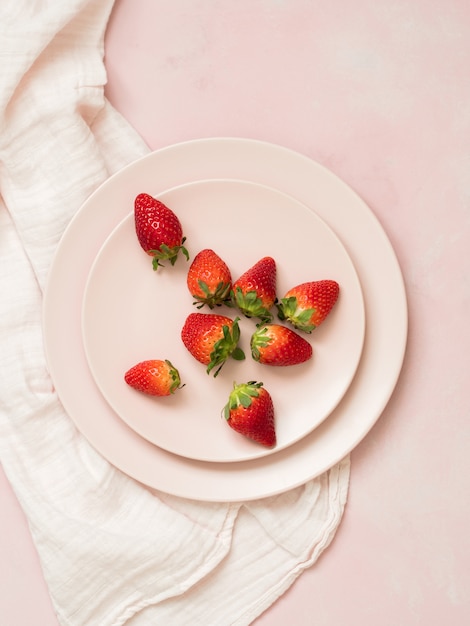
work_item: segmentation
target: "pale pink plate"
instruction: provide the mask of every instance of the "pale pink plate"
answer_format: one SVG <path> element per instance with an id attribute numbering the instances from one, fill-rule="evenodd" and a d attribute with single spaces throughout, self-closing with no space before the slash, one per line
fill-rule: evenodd
<path id="1" fill-rule="evenodd" d="M 174 210 L 181 220 L 191 257 L 204 248 L 214 248 L 229 266 L 234 280 L 265 255 L 276 259 L 279 298 L 292 286 L 311 280 L 334 279 L 340 284 L 340 297 L 328 319 L 310 335 L 302 334 L 313 346 L 314 356 L 308 363 L 286 368 L 263 366 L 251 359 L 250 338 L 256 327 L 256 321 L 240 316 L 241 344 L 246 356 L 244 361 L 228 360 L 215 379 L 187 350 L 180 337 L 186 317 L 196 309 L 185 281 L 190 263 L 181 257 L 173 268 L 169 263 L 154 273 L 150 259 L 136 239 L 133 210 L 106 240 L 93 265 L 85 290 L 83 305 L 83 339 L 90 369 L 99 388 L 112 408 L 136 432 L 161 448 L 189 458 L 214 462 L 245 461 L 277 452 L 301 439 L 319 425 L 338 404 L 352 381 L 362 353 L 365 323 L 362 292 L 354 266 L 338 237 L 314 212 L 290 196 L 263 185 L 235 180 L 209 180 L 190 183 L 159 194 L 159 199 Z M 231 430 L 220 415 L 234 383 L 261 380 L 274 399 L 277 445 L 270 449 L 255 443 Z M 124 373 L 137 362 L 154 358 L 169 359 L 178 369 L 185 387 L 170 398 L 153 398 L 131 389 L 124 381 Z M 237 310 L 219 306 L 215 312 L 235 319 Z M 156 195 L 150 182 L 141 191 Z"/>
<path id="2" fill-rule="evenodd" d="M 394 389 L 402 366 L 407 336 L 407 304 L 401 271 L 391 244 L 379 222 L 364 202 L 333 173 L 310 159 L 289 149 L 260 141 L 232 138 L 212 138 L 177 144 L 152 153 L 114 175 L 86 201 L 65 232 L 52 265 L 44 300 L 43 322 L 44 338 L 49 368 L 60 399 L 79 430 L 106 459 L 128 475 L 151 487 L 179 496 L 202 500 L 221 501 L 249 500 L 276 494 L 299 485 L 324 472 L 344 457 L 364 438 L 380 416 Z M 188 182 L 215 178 L 244 180 L 267 185 L 290 195 L 315 211 L 335 232 L 343 243 L 358 273 L 364 298 L 366 323 L 363 353 L 353 381 L 337 408 L 312 432 L 278 453 L 237 463 L 217 463 L 192 460 L 163 450 L 137 434 L 112 409 L 99 390 L 88 367 L 82 340 L 81 315 L 85 285 L 97 254 L 112 231 L 128 214 L 135 195 L 147 187 L 158 193 Z"/>

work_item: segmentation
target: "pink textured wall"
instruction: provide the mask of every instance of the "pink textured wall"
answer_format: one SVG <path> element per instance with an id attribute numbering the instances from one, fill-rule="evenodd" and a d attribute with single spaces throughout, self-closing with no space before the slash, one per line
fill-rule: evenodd
<path id="1" fill-rule="evenodd" d="M 403 269 L 409 299 L 410 335 L 403 373 L 392 399 L 374 429 L 353 453 L 350 495 L 345 516 L 335 540 L 315 567 L 303 574 L 293 588 L 255 623 L 261 626 L 302 625 L 333 626 L 348 624 L 396 626 L 461 625 L 470 621 L 470 543 L 467 529 L 470 512 L 468 386 L 470 335 L 466 318 L 470 299 L 469 267 L 470 189 L 470 5 L 466 0 L 241 0 L 237 2 L 204 0 L 118 0 L 106 39 L 107 96 L 154 149 L 183 140 L 211 136 L 236 136 L 262 139 L 295 149 L 326 165 L 353 187 L 369 205 L 387 230 Z M 2 503 L 0 624 L 56 624 L 23 519 L 6 483 L 0 483 Z"/>

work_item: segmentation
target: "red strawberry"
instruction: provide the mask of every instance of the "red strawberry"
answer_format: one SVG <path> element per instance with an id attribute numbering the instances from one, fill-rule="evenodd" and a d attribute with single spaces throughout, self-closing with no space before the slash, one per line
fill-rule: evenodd
<path id="1" fill-rule="evenodd" d="M 232 302 L 245 316 L 258 318 L 262 321 L 267 322 L 271 321 L 273 316 L 270 311 L 276 300 L 276 265 L 274 259 L 268 256 L 261 259 L 249 269 L 233 284 L 231 296 Z"/>
<path id="2" fill-rule="evenodd" d="M 178 370 L 172 364 L 169 360 L 160 360 L 154 359 L 140 362 L 127 371 L 124 377 L 127 384 L 137 390 L 149 395 L 156 396 L 169 396 L 182 387 Z"/>
<path id="3" fill-rule="evenodd" d="M 272 398 L 261 382 L 250 381 L 244 384 L 235 384 L 228 401 L 223 410 L 224 416 L 229 426 L 237 432 L 267 447 L 273 447 L 276 443 L 276 438 L 274 418 L 274 410 Z"/>
<path id="4" fill-rule="evenodd" d="M 187 279 L 187 286 L 194 299 L 198 309 L 207 304 L 211 310 L 215 306 L 223 303 L 228 300 L 232 283 L 231 273 L 225 262 L 211 249 L 204 249 L 197 254 L 192 263 L 188 272 Z"/>
<path id="5" fill-rule="evenodd" d="M 252 336 L 250 345 L 253 359 L 263 364 L 275 366 L 288 366 L 302 363 L 310 359 L 313 353 L 312 347 L 308 341 L 289 328 L 276 324 L 268 324 L 263 326 L 259 326 Z"/>
<path id="6" fill-rule="evenodd" d="M 181 223 L 175 213 L 160 201 L 145 193 L 141 193 L 135 198 L 134 207 L 135 226 L 137 237 L 141 246 L 146 253 L 153 257 L 153 267 L 156 271 L 163 260 L 169 260 L 173 266 L 180 250 L 188 260 L 189 258 L 188 250 L 183 245 L 185 240 L 183 236 Z"/>
<path id="7" fill-rule="evenodd" d="M 310 333 L 323 322 L 330 312 L 337 300 L 339 295 L 339 286 L 337 282 L 333 280 L 321 280 L 304 283 L 290 289 L 281 300 L 277 303 L 278 311 L 278 315 L 281 320 L 287 320 L 297 329 Z"/>
<path id="8" fill-rule="evenodd" d="M 238 322 L 239 318 L 233 320 L 228 317 L 211 313 L 191 313 L 186 320 L 181 333 L 183 343 L 196 360 L 206 365 L 208 375 L 215 367 L 214 377 L 216 377 L 224 364 L 229 357 L 242 361 L 246 356 L 238 344 L 240 333 Z"/>

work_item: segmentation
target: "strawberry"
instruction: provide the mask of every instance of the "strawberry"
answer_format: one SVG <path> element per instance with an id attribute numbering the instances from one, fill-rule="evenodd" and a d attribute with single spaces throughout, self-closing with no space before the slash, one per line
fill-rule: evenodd
<path id="1" fill-rule="evenodd" d="M 333 280 L 321 280 L 303 283 L 290 289 L 281 300 L 277 303 L 278 315 L 281 320 L 287 320 L 296 328 L 305 332 L 310 333 L 323 322 L 330 312 L 337 300 L 339 295 L 339 286 L 337 282 Z"/>
<path id="2" fill-rule="evenodd" d="M 232 283 L 231 273 L 225 262 L 211 249 L 204 249 L 199 252 L 193 260 L 188 272 L 187 279 L 187 286 L 194 299 L 198 309 L 202 308 L 206 304 L 212 309 L 228 300 Z"/>
<path id="3" fill-rule="evenodd" d="M 276 443 L 273 401 L 269 393 L 263 386 L 262 382 L 251 381 L 243 384 L 235 384 L 223 411 L 224 416 L 228 424 L 232 429 L 250 439 L 267 447 L 273 447 Z"/>
<path id="4" fill-rule="evenodd" d="M 312 347 L 308 341 L 289 328 L 276 324 L 259 325 L 257 329 L 253 334 L 250 341 L 252 356 L 254 360 L 260 363 L 275 366 L 288 366 L 302 363 L 310 359 L 313 353 Z"/>
<path id="5" fill-rule="evenodd" d="M 276 265 L 274 259 L 268 256 L 261 259 L 237 279 L 233 285 L 231 295 L 232 305 L 237 307 L 247 317 L 255 317 L 264 322 L 268 322 L 272 320 L 272 315 L 270 311 L 276 300 Z"/>
<path id="6" fill-rule="evenodd" d="M 160 201 L 145 193 L 141 193 L 135 198 L 134 207 L 135 226 L 137 237 L 141 246 L 146 253 L 153 257 L 153 269 L 157 270 L 163 260 L 168 260 L 174 265 L 180 250 L 188 261 L 189 255 L 187 250 L 183 245 L 185 240 L 183 236 L 181 223 L 173 211 Z"/>
<path id="7" fill-rule="evenodd" d="M 195 359 L 206 365 L 208 375 L 215 367 L 214 377 L 216 377 L 224 364 L 229 357 L 239 360 L 243 360 L 245 355 L 242 349 L 238 347 L 240 332 L 238 322 L 239 318 L 232 319 L 228 317 L 211 313 L 191 313 L 187 318 L 181 332 L 181 337 L 185 346 Z"/>
<path id="8" fill-rule="evenodd" d="M 156 396 L 169 396 L 182 387 L 179 373 L 169 360 L 160 360 L 154 359 L 140 362 L 127 371 L 124 377 L 126 383 L 135 389 L 149 395 Z"/>

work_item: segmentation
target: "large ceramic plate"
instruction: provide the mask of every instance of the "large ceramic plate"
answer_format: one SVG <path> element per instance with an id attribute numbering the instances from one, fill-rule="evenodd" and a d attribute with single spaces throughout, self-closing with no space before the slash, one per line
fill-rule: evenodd
<path id="1" fill-rule="evenodd" d="M 61 401 L 78 428 L 104 457 L 128 475 L 151 487 L 182 497 L 215 501 L 249 500 L 279 493 L 303 483 L 327 470 L 349 453 L 367 434 L 380 416 L 394 389 L 402 366 L 407 336 L 407 305 L 401 271 L 392 247 L 382 227 L 365 203 L 344 183 L 330 171 L 306 157 L 291 150 L 265 142 L 228 138 L 216 138 L 181 143 L 152 153 L 113 176 L 90 197 L 70 224 L 59 245 L 50 273 L 44 300 L 44 336 L 49 368 Z M 272 186 L 312 208 L 339 236 L 354 264 L 360 279 L 365 303 L 366 325 L 363 353 L 353 381 L 339 405 L 323 423 L 298 442 L 275 454 L 237 463 L 212 463 L 192 460 L 163 450 L 140 436 L 115 414 L 96 386 L 86 361 L 81 332 L 81 311 L 85 285 L 93 262 L 108 235 L 126 216 L 136 194 L 150 185 L 156 194 L 185 183 L 212 178 L 234 178 Z"/>
<path id="2" fill-rule="evenodd" d="M 251 358 L 249 341 L 257 322 L 240 316 L 241 344 L 246 356 L 244 361 L 228 360 L 215 378 L 188 353 L 179 335 L 187 315 L 195 311 L 186 283 L 189 264 L 181 257 L 174 267 L 169 265 L 154 272 L 149 258 L 138 244 L 132 211 L 106 240 L 93 265 L 85 291 L 83 310 L 84 345 L 91 371 L 102 393 L 119 416 L 140 435 L 164 449 L 189 458 L 210 461 L 241 461 L 273 453 L 294 443 L 317 427 L 338 404 L 353 379 L 362 351 L 364 335 L 364 305 L 359 281 L 352 262 L 337 236 L 313 211 L 290 196 L 268 187 L 248 182 L 231 180 L 211 180 L 191 183 L 158 194 L 159 199 L 174 210 L 182 222 L 191 257 L 204 248 L 214 248 L 229 265 L 234 280 L 263 256 L 274 257 L 277 268 L 277 291 L 280 297 L 291 287 L 309 280 L 334 279 L 340 284 L 340 296 L 328 319 L 310 335 L 303 334 L 314 350 L 314 357 L 306 363 L 291 368 L 262 366 Z M 229 428 L 220 415 L 235 381 L 246 382 L 252 380 L 262 381 L 274 399 L 277 445 L 269 449 L 244 438 Z M 186 387 L 169 398 L 153 398 L 132 390 L 123 380 L 124 372 L 139 361 L 153 358 L 169 359 L 178 369 Z M 235 318 L 237 310 L 221 307 L 214 312 Z M 143 191 L 153 194 L 153 188 L 148 186 Z"/>

